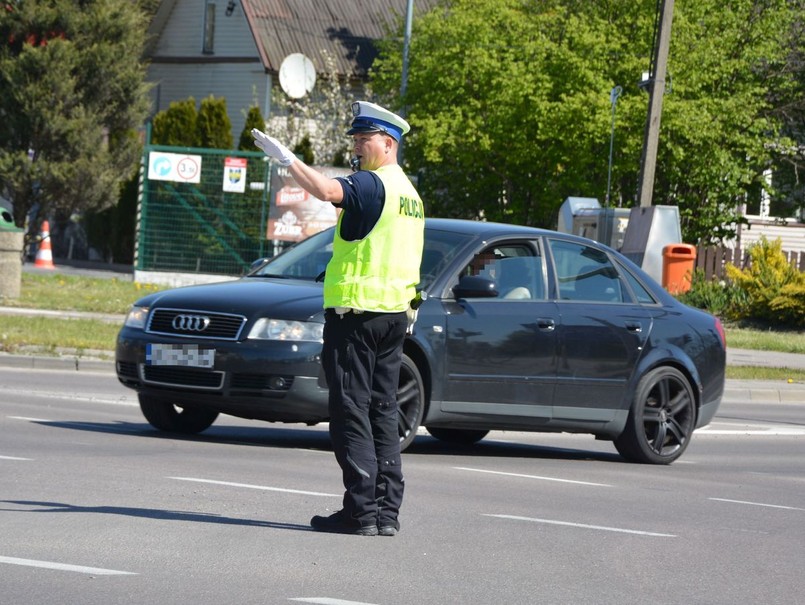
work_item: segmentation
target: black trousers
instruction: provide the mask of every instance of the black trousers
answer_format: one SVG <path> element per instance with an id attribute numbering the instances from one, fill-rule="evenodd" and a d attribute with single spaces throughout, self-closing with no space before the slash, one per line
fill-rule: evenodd
<path id="1" fill-rule="evenodd" d="M 403 494 L 404 482 L 402 473 L 396 396 L 407 320 L 405 312 L 393 313 L 352 312 L 340 315 L 328 309 L 325 314 L 325 321 L 322 363 L 329 389 L 330 436 L 337 461 L 341 469 L 345 491 L 343 502 L 343 513 L 362 524 L 396 525 Z"/>

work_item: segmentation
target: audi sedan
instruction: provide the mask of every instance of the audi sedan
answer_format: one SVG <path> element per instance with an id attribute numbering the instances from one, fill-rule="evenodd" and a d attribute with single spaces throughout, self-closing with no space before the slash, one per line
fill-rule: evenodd
<path id="1" fill-rule="evenodd" d="M 520 226 L 445 219 L 427 219 L 419 290 L 425 294 L 413 334 L 406 339 L 398 390 L 399 432 L 403 449 L 412 443 L 421 425 L 436 439 L 472 445 L 492 430 L 587 433 L 612 442 L 619 453 L 632 462 L 670 464 L 687 449 L 695 429 L 708 424 L 716 412 L 724 391 L 726 351 L 723 329 L 716 317 L 681 304 L 625 256 L 596 242 L 567 234 Z M 332 251 L 333 232 L 329 229 L 301 242 L 234 281 L 178 288 L 150 294 L 134 304 L 118 336 L 115 368 L 121 383 L 137 391 L 144 418 L 158 430 L 196 434 L 208 428 L 220 414 L 272 422 L 315 424 L 327 421 L 327 389 L 320 364 L 323 327 L 322 276 Z"/>

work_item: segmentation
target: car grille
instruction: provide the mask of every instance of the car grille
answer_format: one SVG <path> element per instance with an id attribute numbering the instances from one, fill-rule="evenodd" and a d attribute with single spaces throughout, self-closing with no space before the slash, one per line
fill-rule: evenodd
<path id="1" fill-rule="evenodd" d="M 143 382 L 171 386 L 189 387 L 201 389 L 220 390 L 223 384 L 224 372 L 200 370 L 191 368 L 141 365 L 142 376 Z"/>
<path id="2" fill-rule="evenodd" d="M 178 309 L 155 309 L 151 315 L 146 329 L 146 333 L 170 335 L 178 335 L 184 337 L 229 340 L 237 340 L 246 321 L 246 317 L 239 315 L 215 313 L 194 310 Z"/>

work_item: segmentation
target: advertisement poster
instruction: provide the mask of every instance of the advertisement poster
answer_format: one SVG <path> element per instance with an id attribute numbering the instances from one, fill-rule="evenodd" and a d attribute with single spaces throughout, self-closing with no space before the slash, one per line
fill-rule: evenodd
<path id="1" fill-rule="evenodd" d="M 223 184 L 223 191 L 227 192 L 244 193 L 246 184 L 247 159 L 243 158 L 226 157 L 224 165 Z"/>
<path id="2" fill-rule="evenodd" d="M 267 230 L 267 239 L 294 242 L 304 239 L 335 224 L 337 217 L 336 208 L 328 202 L 324 202 L 312 196 L 297 184 L 286 167 L 276 166 L 271 173 L 271 197 Z M 313 167 L 329 178 L 348 175 L 352 172 L 349 168 Z"/>

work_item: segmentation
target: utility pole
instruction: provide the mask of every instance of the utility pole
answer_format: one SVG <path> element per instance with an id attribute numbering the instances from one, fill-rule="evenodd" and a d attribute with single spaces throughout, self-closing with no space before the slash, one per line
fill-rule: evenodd
<path id="1" fill-rule="evenodd" d="M 407 3 L 404 37 L 400 97 L 404 102 L 407 91 L 408 78 L 410 42 L 412 29 L 413 5 L 413 0 L 408 0 Z M 398 163 L 402 164 L 404 152 L 404 143 L 401 137 L 398 149 Z M 407 118 L 407 106 L 401 107 L 401 117 Z"/>
<path id="2" fill-rule="evenodd" d="M 652 205 L 652 200 L 663 99 L 665 91 L 665 86 L 672 20 L 673 16 L 674 0 L 662 0 L 657 29 L 657 36 L 652 65 L 649 75 L 648 89 L 649 95 L 649 107 L 645 129 L 639 183 L 639 207 L 648 207 Z"/>

